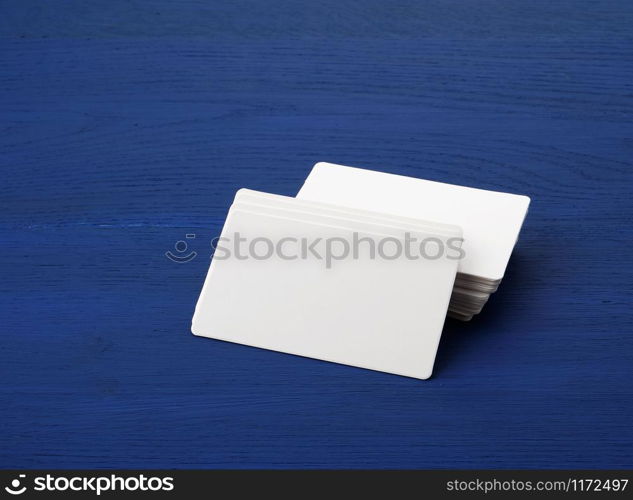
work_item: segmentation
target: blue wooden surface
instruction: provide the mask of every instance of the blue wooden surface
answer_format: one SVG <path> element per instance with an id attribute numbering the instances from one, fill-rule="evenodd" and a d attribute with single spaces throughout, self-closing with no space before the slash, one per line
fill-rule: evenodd
<path id="1" fill-rule="evenodd" d="M 631 236 L 633 125 L 633 3 L 625 1 L 589 1 L 255 2 L 19 2 L 0 3 L 1 215 L 0 467 L 290 467 L 605 468 L 633 466 L 633 334 L 631 327 Z M 313 163 L 321 159 L 442 181 L 531 195 L 532 207 L 503 285 L 472 323 L 447 322 L 433 379 L 424 382 L 194 337 L 189 333 L 190 319 L 208 265 L 209 241 L 218 234 L 233 194 L 240 186 L 294 196 Z M 189 264 L 177 265 L 162 255 L 188 232 L 198 236 L 187 242 L 199 255 Z"/>

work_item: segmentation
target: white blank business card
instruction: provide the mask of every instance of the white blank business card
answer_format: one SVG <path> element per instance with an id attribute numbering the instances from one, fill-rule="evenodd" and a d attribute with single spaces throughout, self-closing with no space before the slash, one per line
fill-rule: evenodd
<path id="1" fill-rule="evenodd" d="M 372 257 L 369 245 L 362 245 L 356 257 L 333 261 L 328 269 L 323 260 L 311 258 L 288 259 L 288 253 L 293 253 L 292 241 L 334 239 L 352 241 L 354 236 L 371 239 L 378 245 L 382 239 L 402 241 L 406 232 L 420 239 L 432 237 L 444 242 L 449 238 L 461 238 L 461 230 L 457 227 L 420 221 L 420 230 L 416 231 L 345 213 L 337 214 L 337 209 L 283 197 L 270 200 L 252 193 L 236 197 L 223 229 L 222 237 L 230 239 L 237 233 L 248 242 L 258 238 L 276 242 L 285 239 L 285 256 L 274 253 L 267 258 L 238 259 L 216 251 L 195 310 L 191 332 L 198 335 L 328 361 L 422 379 L 428 378 L 431 374 L 457 270 L 457 260 L 448 258 L 414 260 L 402 257 L 392 260 Z"/>

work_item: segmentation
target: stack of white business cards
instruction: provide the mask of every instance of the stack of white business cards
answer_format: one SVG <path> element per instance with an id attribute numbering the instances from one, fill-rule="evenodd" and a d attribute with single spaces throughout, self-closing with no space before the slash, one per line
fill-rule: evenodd
<path id="1" fill-rule="evenodd" d="M 231 206 L 193 317 L 192 332 L 197 335 L 339 363 L 423 379 L 430 377 L 447 310 L 453 294 L 462 238 L 462 228 L 424 218 L 375 213 L 374 207 L 354 207 L 355 203 L 327 203 L 240 190 Z M 427 243 L 424 249 L 432 258 L 411 254 L 411 241 Z"/>
<path id="2" fill-rule="evenodd" d="M 502 279 L 528 209 L 529 197 L 483 190 L 324 163 L 315 166 L 296 198 L 241 189 L 236 195 L 217 245 L 193 318 L 192 331 L 196 335 L 422 379 L 430 377 L 446 314 L 465 321 L 479 312 Z"/>
<path id="3" fill-rule="evenodd" d="M 516 242 L 530 202 L 527 196 L 477 189 L 327 163 L 317 163 L 296 197 L 300 199 L 334 204 L 359 209 L 365 209 L 401 217 L 416 218 L 457 225 L 463 229 L 463 256 L 460 260 L 449 310 L 450 316 L 467 321 L 480 312 L 491 294 L 497 290 Z"/>

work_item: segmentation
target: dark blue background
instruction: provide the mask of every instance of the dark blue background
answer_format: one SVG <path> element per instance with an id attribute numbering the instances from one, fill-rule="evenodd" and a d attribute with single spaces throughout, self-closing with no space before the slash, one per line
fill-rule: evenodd
<path id="1" fill-rule="evenodd" d="M 283 467 L 612 468 L 633 466 L 633 333 L 631 327 L 631 204 L 633 136 L 633 3 L 626 1 L 322 1 L 36 2 L 18 0 L 0 3 L 1 235 L 0 467 Z M 447 322 L 433 379 L 425 382 L 194 337 L 189 332 L 191 315 L 209 262 L 209 242 L 219 231 L 235 191 L 241 186 L 294 196 L 315 161 L 328 161 L 532 196 L 532 207 L 504 282 L 480 316 L 470 323 Z M 188 233 L 197 233 L 188 246 L 199 255 L 189 264 L 177 265 L 163 255 Z"/>

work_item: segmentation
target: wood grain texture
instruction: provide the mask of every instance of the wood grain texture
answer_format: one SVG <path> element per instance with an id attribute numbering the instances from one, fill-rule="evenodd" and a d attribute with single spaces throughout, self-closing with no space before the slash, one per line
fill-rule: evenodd
<path id="1" fill-rule="evenodd" d="M 0 467 L 220 467 L 633 468 L 633 333 L 631 329 L 633 94 L 633 9 L 631 2 L 529 2 L 491 0 L 482 2 L 107 2 L 2 2 L 1 42 L 0 236 L 2 243 L 0 392 Z M 240 186 L 293 196 L 315 161 L 331 161 L 448 182 L 531 195 L 533 203 L 504 283 L 472 323 L 447 322 L 433 379 L 424 382 L 199 338 L 189 334 L 190 319 L 209 261 L 209 242 L 220 230 L 233 194 Z M 199 255 L 189 264 L 177 265 L 162 255 L 188 232 L 198 236 L 187 242 Z"/>

